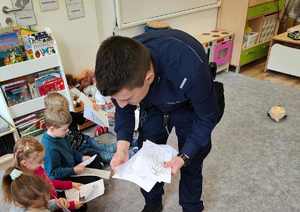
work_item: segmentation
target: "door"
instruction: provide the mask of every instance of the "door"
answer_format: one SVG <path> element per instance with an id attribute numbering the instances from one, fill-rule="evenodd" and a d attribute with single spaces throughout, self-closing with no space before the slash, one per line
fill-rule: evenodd
<path id="1" fill-rule="evenodd" d="M 0 27 L 4 27 L 8 25 L 7 23 L 15 23 L 15 18 L 14 13 L 6 14 L 2 11 L 3 7 L 5 6 L 9 8 L 10 9 L 12 8 L 12 4 L 11 0 L 1 0 L 0 3 Z"/>

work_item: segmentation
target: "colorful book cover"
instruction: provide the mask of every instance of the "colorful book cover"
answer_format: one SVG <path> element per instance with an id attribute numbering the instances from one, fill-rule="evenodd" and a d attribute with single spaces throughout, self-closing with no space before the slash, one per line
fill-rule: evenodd
<path id="1" fill-rule="evenodd" d="M 12 32 L 8 33 L 0 34 L 0 51 L 2 51 L 13 48 L 19 45 L 19 40 L 17 32 Z"/>
<path id="2" fill-rule="evenodd" d="M 27 101 L 28 100 L 32 99 L 27 83 L 25 80 L 21 80 L 17 81 L 5 84 L 1 86 L 2 89 L 8 104 L 10 106 Z"/>

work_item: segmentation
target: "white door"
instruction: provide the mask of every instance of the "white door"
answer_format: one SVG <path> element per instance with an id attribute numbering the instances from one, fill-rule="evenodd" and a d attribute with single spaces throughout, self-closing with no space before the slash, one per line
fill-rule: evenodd
<path id="1" fill-rule="evenodd" d="M 19 8 L 23 8 L 28 5 L 29 5 L 30 1 L 31 0 L 1 0 L 0 3 L 0 26 L 3 27 L 7 26 L 9 24 L 14 24 L 16 21 L 15 17 L 15 13 L 13 12 L 5 13 L 4 14 L 3 9 L 5 6 L 7 10 L 17 9 Z M 13 4 L 12 2 L 14 2 L 14 6 Z"/>
<path id="2" fill-rule="evenodd" d="M 1 0 L 0 3 L 0 26 L 3 27 L 7 26 L 7 22 L 13 21 L 11 22 L 15 23 L 15 18 L 14 13 L 5 14 L 2 10 L 4 6 L 9 7 L 7 8 L 12 9 L 12 4 L 11 0 Z"/>

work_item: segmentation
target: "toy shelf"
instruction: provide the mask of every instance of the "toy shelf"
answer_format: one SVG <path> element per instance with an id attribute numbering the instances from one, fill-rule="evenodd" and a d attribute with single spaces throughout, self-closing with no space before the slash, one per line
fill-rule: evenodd
<path id="1" fill-rule="evenodd" d="M 282 0 L 277 0 L 279 1 L 272 1 L 261 4 L 251 6 L 252 5 L 248 5 L 250 6 L 248 10 L 247 13 L 247 18 L 248 20 L 256 18 L 262 16 L 267 15 L 278 12 L 284 8 L 284 4 Z"/>
<path id="2" fill-rule="evenodd" d="M 273 36 L 277 34 L 280 18 L 283 13 L 285 5 L 285 0 L 239 0 L 238 2 L 230 0 L 222 0 L 218 15 L 218 28 L 225 29 L 231 31 L 234 35 L 232 59 L 231 58 L 230 65 L 236 66 L 236 71 L 238 72 L 241 66 L 267 56 L 270 40 Z"/>

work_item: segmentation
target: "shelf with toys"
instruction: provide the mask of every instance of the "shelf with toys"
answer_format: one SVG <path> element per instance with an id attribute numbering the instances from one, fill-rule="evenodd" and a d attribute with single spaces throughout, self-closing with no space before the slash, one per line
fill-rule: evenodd
<path id="1" fill-rule="evenodd" d="M 267 56 L 269 47 L 269 44 L 272 37 L 277 34 L 278 26 L 285 7 L 285 0 L 240 0 L 238 4 L 234 1 L 228 0 L 222 0 L 221 6 L 218 15 L 218 27 L 229 30 L 234 33 L 232 58 L 230 64 L 236 67 L 236 71 L 239 71 L 240 67 L 256 60 Z"/>
<path id="2" fill-rule="evenodd" d="M 43 116 L 44 104 L 44 96 L 51 91 L 56 91 L 64 95 L 70 103 L 70 110 L 73 110 L 71 98 L 64 71 L 56 42 L 50 29 L 40 32 L 34 32 L 27 29 L 17 27 L 10 30 L 7 30 L 0 35 L 0 92 L 0 115 L 12 125 L 12 128 L 16 128 L 20 136 L 30 135 L 34 136 L 44 131 L 44 120 Z M 14 52 L 16 48 L 18 51 Z M 24 35 L 24 29 L 26 32 Z M 6 35 L 8 32 L 9 36 Z"/>

